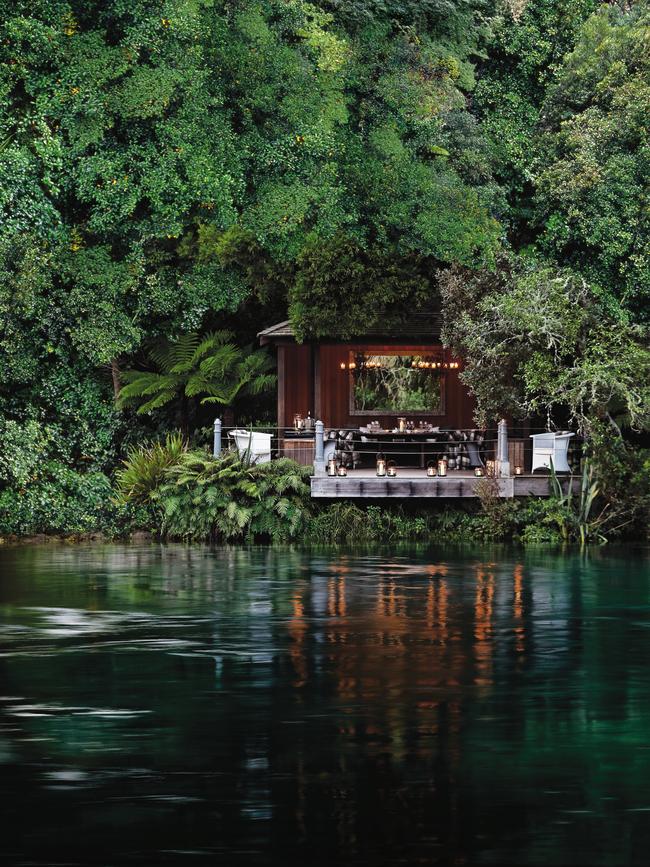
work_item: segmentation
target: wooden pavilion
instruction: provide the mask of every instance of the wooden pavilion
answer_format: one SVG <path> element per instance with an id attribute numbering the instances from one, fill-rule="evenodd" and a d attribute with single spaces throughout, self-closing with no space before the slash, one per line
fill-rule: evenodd
<path id="1" fill-rule="evenodd" d="M 270 344 L 277 348 L 277 368 L 278 376 L 277 411 L 278 427 L 293 427 L 295 414 L 311 414 L 312 418 L 321 419 L 328 428 L 354 428 L 363 425 L 371 418 L 388 430 L 396 426 L 397 418 L 406 414 L 424 418 L 441 428 L 467 429 L 473 426 L 474 401 L 458 378 L 462 368 L 462 360 L 450 357 L 440 343 L 440 320 L 438 316 L 416 315 L 399 336 L 394 333 L 365 334 L 348 341 L 328 339 L 298 343 L 288 320 L 261 331 L 258 336 L 262 344 Z M 441 368 L 422 368 L 436 377 L 440 387 L 440 398 L 435 404 L 420 410 L 396 409 L 392 411 L 355 406 L 352 393 L 356 368 L 351 371 L 350 366 L 360 357 L 377 357 L 419 359 L 425 364 L 441 363 Z"/>
<path id="2" fill-rule="evenodd" d="M 314 497 L 372 498 L 401 497 L 475 497 L 481 478 L 475 475 L 479 468 L 494 476 L 494 493 L 502 497 L 551 494 L 548 476 L 524 472 L 529 447 L 528 430 L 508 440 L 506 421 L 490 432 L 476 430 L 474 419 L 475 402 L 460 378 L 464 362 L 443 348 L 439 315 L 414 315 L 408 326 L 392 332 L 360 334 L 348 340 L 326 338 L 299 343 L 288 320 L 262 330 L 258 336 L 261 344 L 272 346 L 277 352 L 277 416 L 279 432 L 277 453 L 314 467 L 311 489 Z M 375 463 L 377 452 L 385 452 L 400 469 L 393 478 L 377 478 Z M 450 455 L 448 476 L 427 477 L 427 468 L 442 455 Z M 324 463 L 334 450 L 345 470 L 345 477 L 327 477 Z"/>

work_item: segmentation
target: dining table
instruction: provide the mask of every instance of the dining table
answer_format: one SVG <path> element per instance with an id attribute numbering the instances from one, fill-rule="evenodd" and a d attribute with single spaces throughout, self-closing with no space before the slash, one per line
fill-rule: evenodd
<path id="1" fill-rule="evenodd" d="M 427 456 L 433 455 L 437 456 L 448 451 L 447 446 L 455 444 L 448 439 L 448 432 L 427 430 L 426 428 L 418 428 L 402 431 L 395 429 L 391 430 L 378 428 L 360 427 L 361 445 L 359 451 L 364 454 L 363 446 L 374 442 L 377 446 L 385 445 L 389 443 L 394 445 L 409 444 L 418 445 L 419 449 L 408 449 L 419 456 L 420 467 L 424 469 Z M 426 448 L 437 444 L 445 446 L 441 449 Z"/>

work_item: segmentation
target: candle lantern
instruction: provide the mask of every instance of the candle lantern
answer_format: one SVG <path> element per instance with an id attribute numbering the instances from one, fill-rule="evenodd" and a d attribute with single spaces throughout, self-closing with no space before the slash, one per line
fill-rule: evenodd
<path id="1" fill-rule="evenodd" d="M 345 466 L 341 465 L 338 468 L 337 474 L 339 477 L 343 477 L 347 476 L 347 470 Z"/>
<path id="2" fill-rule="evenodd" d="M 404 433 L 406 431 L 407 427 L 407 421 L 405 417 L 398 417 L 397 422 L 398 420 L 398 428 L 400 433 Z"/>
<path id="3" fill-rule="evenodd" d="M 337 465 L 336 458 L 333 453 L 329 458 L 327 464 L 327 475 L 332 477 L 337 475 Z"/>
<path id="4" fill-rule="evenodd" d="M 437 477 L 437 466 L 434 461 L 430 461 L 427 466 L 427 477 Z"/>
<path id="5" fill-rule="evenodd" d="M 438 472 L 438 476 L 445 477 L 447 474 L 447 460 L 443 458 L 438 461 L 438 466 L 437 468 Z"/>
<path id="6" fill-rule="evenodd" d="M 477 477 L 482 477 L 484 476 L 484 472 L 483 468 L 477 466 L 474 470 L 474 475 Z"/>
<path id="7" fill-rule="evenodd" d="M 387 470 L 386 474 L 390 477 L 396 477 L 397 473 L 396 465 L 394 461 L 388 461 L 387 466 Z"/>
<path id="8" fill-rule="evenodd" d="M 496 464 L 494 460 L 486 460 L 486 475 L 490 477 L 494 477 L 496 469 Z"/>
<path id="9" fill-rule="evenodd" d="M 387 468 L 386 464 L 386 460 L 382 454 L 378 454 L 377 458 L 376 467 L 376 475 L 382 477 L 386 476 Z"/>
<path id="10" fill-rule="evenodd" d="M 523 475 L 523 469 L 521 466 L 517 465 L 516 467 L 515 465 L 514 471 L 516 476 L 520 476 Z"/>
<path id="11" fill-rule="evenodd" d="M 304 428 L 304 419 L 300 413 L 296 413 L 294 416 L 294 429 L 297 431 L 302 431 Z"/>

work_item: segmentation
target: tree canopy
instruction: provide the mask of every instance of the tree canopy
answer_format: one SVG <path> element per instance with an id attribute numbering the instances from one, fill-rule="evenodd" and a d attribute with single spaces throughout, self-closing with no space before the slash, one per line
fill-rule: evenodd
<path id="1" fill-rule="evenodd" d="M 479 418 L 484 425 L 509 411 L 516 417 L 565 417 L 586 433 L 593 421 L 608 420 L 617 431 L 621 425 L 646 429 L 650 424 L 650 353 L 643 328 L 614 317 L 584 278 L 566 269 L 562 271 L 536 263 L 504 260 L 494 273 L 471 274 L 465 269 L 453 269 L 443 274 L 441 285 L 445 317 L 444 338 L 467 360 L 463 378 L 477 398 Z"/>
<path id="2" fill-rule="evenodd" d="M 587 20 L 573 51 L 567 56 L 545 98 L 542 113 L 543 156 L 537 167 L 537 220 L 541 227 L 541 246 L 560 260 L 570 262 L 625 306 L 639 320 L 650 323 L 650 216 L 648 197 L 650 186 L 650 135 L 647 124 L 650 111 L 650 7 L 646 1 L 623 6 L 605 5 Z"/>
<path id="3" fill-rule="evenodd" d="M 258 329 L 288 315 L 298 336 L 347 336 L 362 317 L 370 328 L 379 316 L 406 322 L 413 307 L 436 308 L 443 289 L 460 274 L 477 295 L 475 332 L 498 317 L 504 334 L 518 330 L 520 308 L 536 304 L 542 284 L 548 309 L 564 308 L 564 283 L 588 286 L 589 304 L 574 315 L 600 339 L 580 349 L 581 371 L 596 390 L 587 401 L 555 372 L 556 393 L 516 398 L 521 411 L 601 401 L 594 377 L 627 360 L 619 382 L 627 384 L 647 339 L 642 330 L 650 321 L 648 113 L 650 109 L 649 0 L 607 3 L 594 0 L 223 0 L 0 0 L 0 422 L 11 440 L 74 472 L 110 473 L 116 458 L 147 423 L 115 411 L 121 370 L 141 368 L 148 348 L 227 329 L 241 348 Z M 470 353 L 488 351 L 479 338 L 462 331 L 464 312 L 446 331 Z M 497 293 L 505 254 L 517 276 L 502 299 Z M 530 385 L 542 362 L 518 370 Z M 629 417 L 642 425 L 646 409 L 629 405 Z M 598 316 L 613 324 L 609 334 L 597 325 Z"/>

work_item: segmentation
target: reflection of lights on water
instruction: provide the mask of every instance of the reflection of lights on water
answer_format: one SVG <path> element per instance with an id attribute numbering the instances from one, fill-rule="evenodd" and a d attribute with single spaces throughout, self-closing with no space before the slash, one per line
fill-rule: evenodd
<path id="1" fill-rule="evenodd" d="M 356 609 L 361 598 L 353 567 L 348 557 L 328 565 L 321 587 L 293 593 L 289 601 L 291 616 L 287 626 L 292 640 L 289 652 L 294 673 L 293 687 L 305 687 L 309 678 L 309 632 L 314 629 L 314 638 L 330 648 L 322 659 L 331 676 L 343 719 L 358 712 L 359 702 L 372 706 L 391 696 L 382 724 L 368 728 L 341 724 L 338 733 L 345 738 L 363 739 L 371 750 L 382 751 L 389 740 L 391 753 L 395 758 L 414 748 L 424 761 L 431 746 L 424 741 L 416 747 L 409 747 L 403 737 L 405 729 L 404 700 L 415 687 L 419 692 L 416 708 L 417 730 L 425 738 L 444 729 L 454 742 L 459 731 L 461 712 L 458 702 L 440 701 L 439 689 L 455 689 L 466 680 L 469 665 L 470 678 L 481 690 L 493 684 L 495 660 L 495 619 L 497 615 L 497 563 L 483 562 L 474 566 L 473 639 L 452 632 L 456 583 L 451 583 L 452 567 L 445 563 L 412 564 L 405 561 L 374 563 L 374 579 L 362 586 L 371 620 L 363 625 L 363 637 L 360 641 L 359 618 L 364 619 L 364 611 Z M 513 611 L 518 639 L 518 652 L 523 652 L 523 566 L 515 568 L 513 610 L 508 603 L 505 612 Z M 321 628 L 313 622 L 314 613 L 327 616 Z M 449 743 L 451 755 L 458 755 L 458 743 Z M 322 593 L 322 604 L 314 605 L 314 593 Z M 462 604 L 462 592 L 455 604 Z"/>
<path id="2" fill-rule="evenodd" d="M 296 677 L 292 685 L 297 688 L 304 686 L 308 678 L 308 668 L 305 647 L 305 637 L 310 628 L 305 617 L 304 604 L 301 592 L 296 592 L 291 600 L 293 616 L 289 621 L 288 632 L 291 639 L 290 654 Z"/>
<path id="3" fill-rule="evenodd" d="M 438 641 L 442 645 L 446 644 L 448 637 L 447 618 L 448 604 L 448 596 L 449 592 L 446 581 L 431 581 L 428 588 L 426 605 L 427 621 L 428 628 L 432 630 L 437 630 L 437 635 L 434 636 Z"/>
<path id="4" fill-rule="evenodd" d="M 329 578 L 327 586 L 327 613 L 329 617 L 334 618 L 342 616 L 340 608 L 340 590 L 339 583 L 341 579 Z M 343 587 L 343 608 L 345 608 L 344 596 L 345 590 Z"/>
<path id="5" fill-rule="evenodd" d="M 449 572 L 449 567 L 444 564 L 430 564 L 425 567 L 426 574 L 430 577 L 440 576 L 441 577 L 446 577 Z"/>
<path id="6" fill-rule="evenodd" d="M 515 647 L 517 653 L 523 653 L 525 650 L 525 629 L 523 621 L 523 564 L 516 564 L 514 568 L 513 577 L 514 590 L 513 603 L 513 614 L 515 622 L 514 631 L 516 640 Z"/>
<path id="7" fill-rule="evenodd" d="M 476 640 L 474 646 L 477 674 L 475 681 L 478 685 L 487 686 L 492 682 L 491 673 L 492 651 L 492 624 L 493 604 L 495 588 L 495 574 L 488 564 L 483 565 L 479 564 L 475 567 L 476 575 L 476 588 L 474 612 L 475 616 L 475 622 L 474 635 Z"/>

